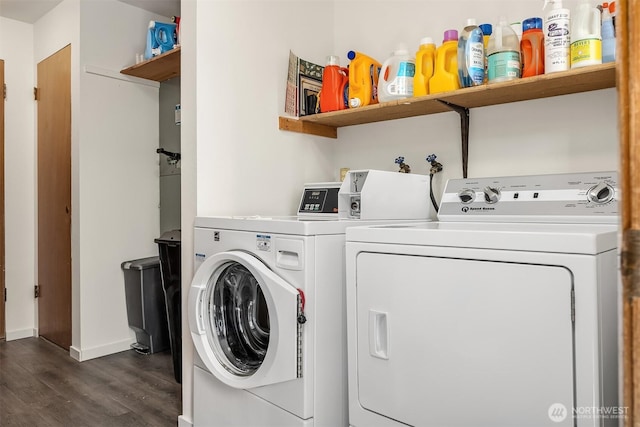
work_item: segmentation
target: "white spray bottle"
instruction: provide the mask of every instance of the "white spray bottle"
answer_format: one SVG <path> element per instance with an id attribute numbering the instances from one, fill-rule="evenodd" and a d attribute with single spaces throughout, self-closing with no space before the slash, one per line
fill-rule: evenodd
<path id="1" fill-rule="evenodd" d="M 545 74 L 561 71 L 567 71 L 570 67 L 570 46 L 571 42 L 570 33 L 570 11 L 562 6 L 562 0 L 545 0 L 544 7 L 544 21 L 543 25 L 545 56 Z"/>

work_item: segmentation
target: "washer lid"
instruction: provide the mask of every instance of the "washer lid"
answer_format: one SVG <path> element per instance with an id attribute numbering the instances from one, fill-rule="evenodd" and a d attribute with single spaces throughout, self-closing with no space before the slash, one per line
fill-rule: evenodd
<path id="1" fill-rule="evenodd" d="M 255 257 L 243 252 L 231 251 L 216 254 L 206 259 L 195 273 L 189 293 L 188 311 L 189 325 L 196 350 L 205 365 L 214 376 L 231 387 L 245 389 L 287 381 L 298 378 L 298 304 L 299 291 L 274 273 Z"/>
<path id="2" fill-rule="evenodd" d="M 488 249 L 587 254 L 596 254 L 616 248 L 618 226 L 614 225 L 598 224 L 551 224 L 444 222 L 428 222 L 417 224 L 399 224 L 348 228 L 346 235 L 347 242 L 360 242 L 407 245 L 456 247 Z"/>

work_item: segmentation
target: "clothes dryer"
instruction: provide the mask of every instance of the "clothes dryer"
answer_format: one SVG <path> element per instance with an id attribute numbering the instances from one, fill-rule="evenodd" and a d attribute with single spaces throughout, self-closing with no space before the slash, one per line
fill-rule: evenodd
<path id="1" fill-rule="evenodd" d="M 442 200 L 438 222 L 349 228 L 346 247 L 349 393 L 350 424 L 359 427 L 371 426 L 482 427 L 600 426 L 617 425 L 625 411 L 618 399 L 618 272 L 617 249 L 618 195 L 616 173 L 581 174 L 454 180 L 448 182 Z"/>

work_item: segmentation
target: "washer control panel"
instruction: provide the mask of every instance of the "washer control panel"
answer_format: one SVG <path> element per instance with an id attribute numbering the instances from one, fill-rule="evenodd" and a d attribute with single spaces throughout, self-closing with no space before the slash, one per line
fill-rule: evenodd
<path id="1" fill-rule="evenodd" d="M 441 202 L 438 217 L 439 221 L 479 221 L 512 222 L 617 223 L 619 212 L 619 192 L 617 172 L 594 172 L 562 174 L 456 179 L 452 179 L 447 182 Z"/>

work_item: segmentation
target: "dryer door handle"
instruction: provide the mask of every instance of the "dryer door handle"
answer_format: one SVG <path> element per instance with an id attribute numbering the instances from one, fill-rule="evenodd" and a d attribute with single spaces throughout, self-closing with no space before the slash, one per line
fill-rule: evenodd
<path id="1" fill-rule="evenodd" d="M 388 353 L 389 351 L 389 338 L 388 313 L 373 310 L 369 310 L 369 351 L 371 356 L 382 359 L 387 360 L 389 359 Z"/>

